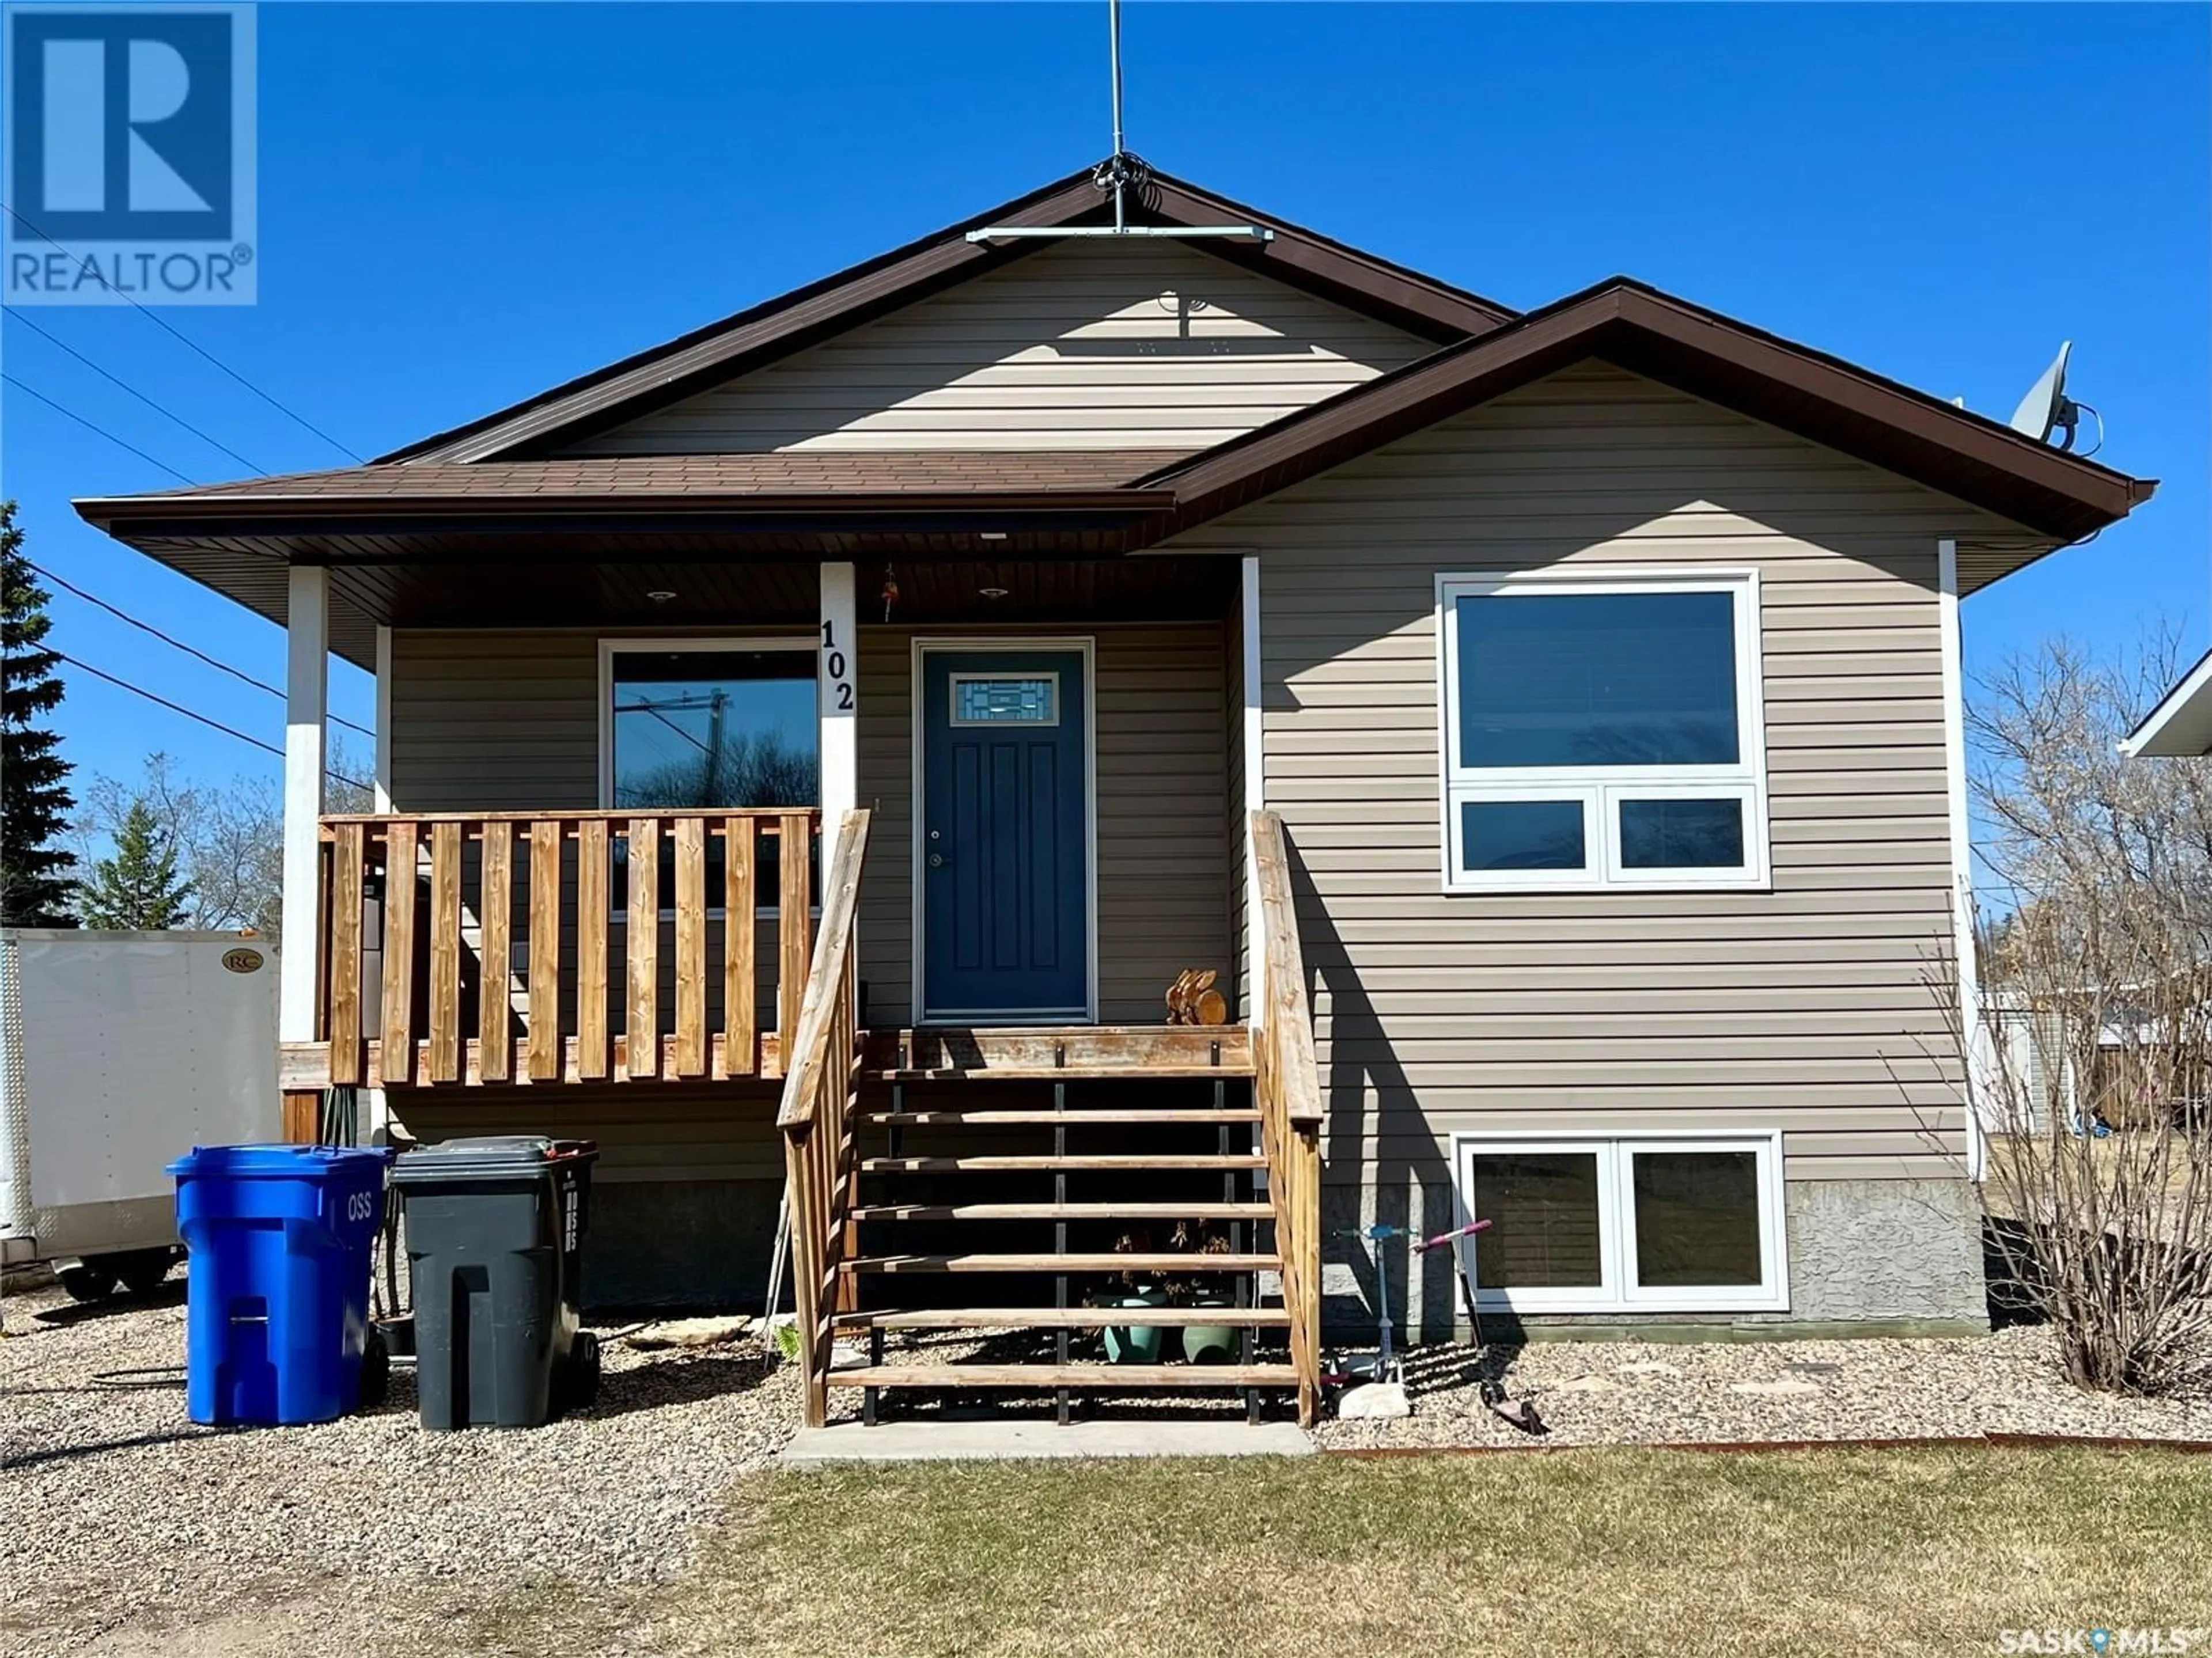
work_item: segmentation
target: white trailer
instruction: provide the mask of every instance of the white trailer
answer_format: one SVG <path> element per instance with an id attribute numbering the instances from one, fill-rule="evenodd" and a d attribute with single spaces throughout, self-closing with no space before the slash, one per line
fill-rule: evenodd
<path id="1" fill-rule="evenodd" d="M 112 1293 L 118 1280 L 137 1291 L 158 1283 L 179 1254 L 167 1163 L 198 1145 L 269 1142 L 280 1138 L 275 950 L 236 932 L 0 928 L 0 1263 L 52 1262 L 70 1294 L 90 1300 Z"/>

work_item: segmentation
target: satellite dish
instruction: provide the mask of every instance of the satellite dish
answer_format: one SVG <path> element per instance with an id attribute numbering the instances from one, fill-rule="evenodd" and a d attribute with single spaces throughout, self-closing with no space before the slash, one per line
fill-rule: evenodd
<path id="1" fill-rule="evenodd" d="M 2055 429 L 2064 434 L 2058 447 L 2069 451 L 2075 443 L 2081 408 L 2064 395 L 2065 377 L 2071 349 L 2071 341 L 2063 343 L 2054 361 L 2026 394 L 2008 422 L 2013 429 L 2039 442 L 2048 441 Z"/>

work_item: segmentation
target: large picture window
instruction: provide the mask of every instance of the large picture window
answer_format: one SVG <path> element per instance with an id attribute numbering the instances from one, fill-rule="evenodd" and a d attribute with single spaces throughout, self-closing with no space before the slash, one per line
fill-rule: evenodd
<path id="1" fill-rule="evenodd" d="M 811 638 L 790 641 L 606 641 L 602 647 L 604 711 L 601 799 L 608 807 L 643 811 L 816 806 L 820 799 L 816 656 Z M 757 886 L 763 908 L 773 907 L 779 878 L 778 841 L 763 835 Z M 708 840 L 708 891 L 722 891 L 723 841 Z M 673 905 L 673 847 L 663 843 L 660 883 L 662 908 Z M 626 891 L 625 878 L 617 871 L 616 892 Z"/>
<path id="2" fill-rule="evenodd" d="M 1763 885 L 1769 878 L 1755 574 L 1579 572 L 1501 576 L 1446 576 L 1439 580 L 1447 889 L 1454 890 Z"/>
<path id="3" fill-rule="evenodd" d="M 1779 1135 L 1751 1136 L 1597 1135 L 1528 1139 L 1460 1136 L 1455 1145 L 1458 1191 L 1466 1218 L 1492 1224 L 1466 1243 L 1478 1303 L 1530 1312 L 1784 1309 L 1787 1300 L 1781 1207 Z"/>

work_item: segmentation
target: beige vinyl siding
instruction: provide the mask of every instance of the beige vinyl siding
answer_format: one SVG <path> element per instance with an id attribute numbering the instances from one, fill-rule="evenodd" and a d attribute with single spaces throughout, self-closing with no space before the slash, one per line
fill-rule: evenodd
<path id="1" fill-rule="evenodd" d="M 1409 1167 L 1438 1169 L 1455 1131 L 1780 1127 L 1791 1178 L 1942 1174 L 1963 1148 L 1952 1044 L 1926 977 L 1947 954 L 1951 927 L 1936 541 L 2002 529 L 1982 513 L 1778 430 L 1609 367 L 1591 364 L 1565 372 L 1291 489 L 1175 544 L 1261 550 L 1267 800 L 1284 815 L 1302 885 L 1301 924 L 1331 1113 L 1325 1151 L 1335 1179 L 1399 1180 Z M 1772 891 L 1447 896 L 1442 890 L 1437 574 L 1565 563 L 1759 568 L 1773 863 Z"/>
<path id="2" fill-rule="evenodd" d="M 747 452 L 798 448 L 896 450 L 1201 448 L 1354 386 L 1433 349 L 1427 343 L 1190 247 L 1158 240 L 1115 245 L 1078 240 L 1048 246 L 984 276 L 756 372 L 568 447 L 573 455 Z"/>
<path id="3" fill-rule="evenodd" d="M 1094 630 L 1100 1014 L 1102 1023 L 1157 1023 L 1164 1017 L 1164 991 L 1182 967 L 1213 967 L 1227 974 L 1231 856 L 1223 829 L 1225 811 L 1223 623 L 1212 623 L 1104 626 Z M 860 653 L 859 799 L 875 809 L 860 908 L 860 958 L 872 1024 L 908 1023 L 913 1017 L 913 738 L 911 684 L 914 629 L 864 626 Z M 1061 636 L 1041 629 L 1021 638 Z"/>
<path id="4" fill-rule="evenodd" d="M 392 790 L 395 809 L 402 811 L 586 810 L 599 807 L 598 638 L 583 632 L 395 630 L 392 636 Z"/>
<path id="5" fill-rule="evenodd" d="M 775 1127 L 779 1085 L 756 1082 L 703 1086 L 657 1082 L 631 1085 L 532 1087 L 439 1094 L 417 1090 L 398 1100 L 405 1127 L 419 1139 L 435 1139 L 465 1134 L 533 1133 L 593 1139 L 600 1149 L 593 1176 L 595 1182 L 684 1181 L 710 1180 L 781 1181 L 784 1172 L 782 1139 Z"/>

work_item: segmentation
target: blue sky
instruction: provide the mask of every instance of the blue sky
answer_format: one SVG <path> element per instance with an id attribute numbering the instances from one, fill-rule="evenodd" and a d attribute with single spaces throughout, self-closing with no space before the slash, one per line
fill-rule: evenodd
<path id="1" fill-rule="evenodd" d="M 2116 648 L 2164 614 L 2200 649 L 2212 627 L 2208 536 L 2212 13 L 2201 6 L 1131 6 L 1125 26 L 1130 146 L 1163 167 L 1350 242 L 1523 307 L 1623 271 L 1986 412 L 2006 416 L 2063 337 L 2075 339 L 2074 386 L 2109 422 L 2106 461 L 2166 482 L 2148 511 L 1967 603 L 1968 671 L 2056 631 Z M 1054 6 L 264 5 L 259 11 L 260 304 L 165 313 L 176 325 L 363 456 L 399 445 L 939 227 L 1095 160 L 1107 149 L 1103 3 Z M 169 477 L 8 388 L 0 402 L 0 464 L 39 562 L 269 680 L 283 677 L 279 631 L 99 536 L 74 517 L 70 497 L 167 486 Z M 128 310 L 39 308 L 31 319 L 270 471 L 343 464 L 340 455 Z M 69 754 L 85 773 L 128 771 L 156 746 L 217 779 L 276 761 L 78 675 L 61 716 Z M 60 647 L 273 742 L 282 707 L 64 595 L 53 605 Z M 9 319 L 0 335 L 9 373 L 198 481 L 241 469 Z M 334 668 L 334 710 L 367 725 L 374 710 L 367 677 Z"/>

